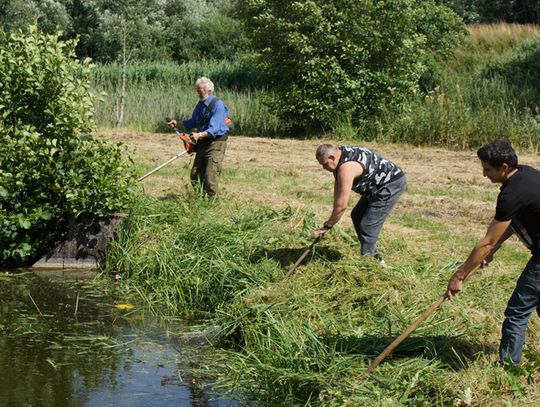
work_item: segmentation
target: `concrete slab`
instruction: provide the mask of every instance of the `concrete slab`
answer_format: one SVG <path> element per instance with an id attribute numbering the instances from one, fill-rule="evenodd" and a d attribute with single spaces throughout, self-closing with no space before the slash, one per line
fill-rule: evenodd
<path id="1" fill-rule="evenodd" d="M 68 233 L 65 241 L 60 242 L 48 253 L 31 266 L 33 269 L 46 268 L 53 268 L 60 269 L 64 268 L 75 269 L 97 269 L 100 262 L 103 258 L 106 246 L 109 241 L 114 238 L 116 232 L 119 226 L 126 217 L 126 214 L 113 214 L 113 215 L 101 217 L 94 217 L 82 216 L 71 219 L 68 223 Z"/>

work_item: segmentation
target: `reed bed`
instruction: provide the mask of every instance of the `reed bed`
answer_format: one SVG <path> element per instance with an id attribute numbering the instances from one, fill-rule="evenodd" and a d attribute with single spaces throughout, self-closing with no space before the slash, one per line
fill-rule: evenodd
<path id="1" fill-rule="evenodd" d="M 135 131 L 154 132 L 165 132 L 167 129 L 164 117 L 183 119 L 190 118 L 197 101 L 197 96 L 192 85 L 188 86 L 175 84 L 168 85 L 163 83 L 147 83 L 135 86 L 130 86 L 127 91 L 124 118 L 125 127 Z M 238 91 L 220 87 L 216 89 L 216 95 L 225 101 L 229 110 L 229 114 L 235 125 L 235 134 L 252 135 L 283 136 L 283 131 L 277 118 L 263 101 L 264 90 L 252 90 Z M 106 92 L 95 102 L 96 122 L 101 129 L 110 129 L 116 127 L 116 117 L 118 98 L 118 91 L 114 89 L 104 90 L 100 89 L 95 92 Z"/>

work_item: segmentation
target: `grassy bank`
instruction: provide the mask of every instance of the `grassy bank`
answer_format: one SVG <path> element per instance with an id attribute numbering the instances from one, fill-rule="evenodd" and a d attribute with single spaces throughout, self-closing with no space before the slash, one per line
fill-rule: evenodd
<path id="1" fill-rule="evenodd" d="M 528 254 L 514 238 L 503 247 L 490 267 L 471 278 L 454 301 L 445 304 L 398 348 L 370 377 L 364 371 L 379 353 L 442 294 L 455 265 L 464 259 L 492 216 L 497 187 L 482 178 L 480 168 L 472 151 L 456 152 L 399 145 L 367 143 L 370 147 L 402 165 L 409 177 L 409 189 L 383 229 L 380 245 L 388 264 L 386 268 L 358 256 L 358 243 L 347 215 L 287 281 L 279 280 L 312 240 L 308 232 L 323 221 L 330 211 L 332 176 L 320 170 L 313 157 L 317 141 L 279 140 L 233 137 L 230 142 L 222 180 L 223 198 L 212 203 L 200 198 L 187 185 L 189 162 L 176 163 L 142 183 L 145 192 L 129 221 L 129 238 L 120 239 L 111 249 L 104 277 L 121 272 L 121 288 L 145 300 L 158 314 L 192 316 L 223 327 L 220 357 L 210 362 L 206 371 L 218 372 L 223 384 L 246 390 L 262 405 L 415 405 L 533 405 L 540 402 L 538 390 L 540 337 L 538 318 L 533 317 L 528 333 L 524 363 L 519 369 L 507 370 L 497 365 L 497 346 L 504 307 Z M 112 138 L 137 147 L 138 172 L 142 174 L 176 146 L 168 135 L 111 134 Z M 540 167 L 537 155 L 520 154 L 522 162 Z"/>
<path id="2" fill-rule="evenodd" d="M 475 147 L 495 138 L 505 138 L 517 145 L 536 150 L 540 145 L 540 123 L 536 106 L 540 101 L 538 67 L 540 51 L 540 29 L 535 26 L 499 24 L 469 26 L 470 35 L 461 48 L 457 49 L 453 59 L 435 67 L 433 72 L 435 87 L 430 89 L 427 95 L 419 94 L 408 107 L 395 109 L 391 106 L 365 129 L 370 138 L 390 142 L 406 142 L 418 145 L 438 145 L 455 149 Z"/>
<path id="3" fill-rule="evenodd" d="M 337 137 L 353 137 L 363 140 L 373 140 L 437 146 L 459 149 L 477 146 L 496 137 L 511 139 L 517 145 L 536 150 L 540 143 L 540 126 L 537 106 L 540 101 L 539 55 L 540 51 L 540 28 L 533 26 L 499 24 L 469 27 L 470 35 L 451 60 L 434 64 L 423 82 L 427 84 L 427 93 L 419 92 L 406 107 L 395 107 L 390 103 L 379 117 L 369 119 L 361 129 L 345 125 L 335 131 Z M 198 64 L 131 64 L 127 73 L 128 84 L 124 126 L 135 131 L 164 131 L 164 116 L 187 117 L 191 114 L 196 96 L 192 86 L 197 76 L 206 75 L 213 79 L 217 86 L 216 94 L 228 103 L 231 115 L 237 126 L 237 134 L 269 137 L 285 135 L 277 118 L 264 102 L 267 83 L 245 62 L 212 62 L 204 61 Z M 103 128 L 114 128 L 116 121 L 116 110 L 120 69 L 118 65 L 97 66 L 94 74 L 93 85 L 96 92 L 104 91 L 108 94 L 96 105 L 97 124 Z"/>

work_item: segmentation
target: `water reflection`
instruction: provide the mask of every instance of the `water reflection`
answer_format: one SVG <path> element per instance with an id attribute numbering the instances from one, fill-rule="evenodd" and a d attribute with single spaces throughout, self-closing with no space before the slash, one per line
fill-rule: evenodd
<path id="1" fill-rule="evenodd" d="M 126 318 L 126 312 L 114 308 L 111 303 L 87 287 L 68 280 L 55 281 L 29 273 L 0 273 L 0 406 L 100 406 L 220 406 L 234 406 L 236 402 L 223 399 L 211 391 L 209 386 L 202 387 L 198 379 L 190 376 L 190 365 L 198 349 L 179 348 L 166 336 L 167 328 L 134 312 Z"/>

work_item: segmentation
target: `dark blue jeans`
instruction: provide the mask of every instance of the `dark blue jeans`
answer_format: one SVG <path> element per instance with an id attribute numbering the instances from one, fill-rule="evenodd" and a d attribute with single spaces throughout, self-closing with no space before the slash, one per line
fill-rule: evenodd
<path id="1" fill-rule="evenodd" d="M 407 183 L 407 179 L 405 175 L 397 179 L 388 183 L 382 187 L 374 194 L 368 197 L 363 195 L 357 204 L 353 209 L 351 213 L 351 218 L 361 245 L 361 254 L 367 256 L 378 256 L 379 252 L 376 244 L 383 225 L 392 210 L 405 190 Z"/>
<path id="2" fill-rule="evenodd" d="M 510 360 L 517 365 L 520 361 L 525 337 L 525 333 L 531 314 L 538 306 L 540 299 L 540 256 L 536 256 L 530 259 L 518 280 L 514 291 L 508 302 L 505 312 L 505 318 L 502 328 L 502 336 L 499 351 L 500 361 Z"/>

